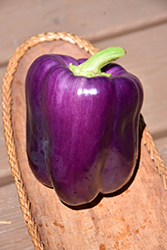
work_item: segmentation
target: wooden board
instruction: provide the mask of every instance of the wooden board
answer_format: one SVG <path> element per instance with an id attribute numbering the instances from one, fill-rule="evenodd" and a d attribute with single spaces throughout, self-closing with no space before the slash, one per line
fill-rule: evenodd
<path id="1" fill-rule="evenodd" d="M 3 130 L 2 118 L 0 115 L 0 187 L 7 183 L 10 183 L 12 180 L 10 169 L 10 166 L 8 162 L 7 154 L 5 146 L 5 142 Z M 0 102 L 0 111 L 2 108 L 1 96 L 2 84 L 2 80 L 4 76 L 6 69 L 7 68 L 3 67 L 1 68 L 0 69 Z"/>
<path id="2" fill-rule="evenodd" d="M 4 224 L 0 224 L 0 249 L 3 250 L 7 250 L 11 249 L 12 250 L 21 249 L 26 250 L 30 250 L 34 249 L 32 244 L 26 227 L 23 218 L 20 208 L 20 205 L 18 201 L 18 197 L 16 187 L 14 183 L 11 184 L 0 186 L 0 222 L 5 222 Z M 1 181 L 0 184 L 2 184 Z"/>
<path id="3" fill-rule="evenodd" d="M 99 201 L 96 205 L 82 209 L 71 209 L 60 202 L 54 191 L 45 187 L 38 182 L 30 171 L 27 160 L 25 148 L 25 97 L 24 88 L 26 72 L 31 62 L 40 54 L 52 52 L 56 53 L 61 52 L 77 57 L 89 56 L 86 52 L 77 48 L 77 46 L 58 41 L 55 42 L 45 43 L 35 46 L 28 51 L 20 61 L 12 85 L 12 124 L 14 132 L 14 136 L 19 164 L 21 171 L 24 184 L 31 206 L 30 211 L 35 221 L 42 243 L 41 248 L 48 249 L 84 249 L 98 249 L 102 250 L 109 249 L 139 249 L 151 249 L 165 249 L 166 245 L 167 230 L 166 229 L 167 224 L 166 211 L 167 198 L 162 181 L 151 159 L 143 140 L 141 142 L 141 157 L 138 171 L 135 179 L 128 189 L 122 194 L 112 197 L 105 197 Z"/>
<path id="4" fill-rule="evenodd" d="M 0 64 L 5 62 L 6 63 L 14 52 L 17 47 L 29 37 L 43 32 L 56 31 L 64 31 L 73 33 L 81 36 L 90 41 L 104 40 L 109 37 L 113 37 L 131 32 L 167 21 L 167 12 L 166 1 L 139 0 L 131 0 L 117 1 L 115 0 L 102 2 L 101 0 L 91 0 L 87 1 L 79 0 L 65 0 L 61 1 L 49 0 L 45 1 L 41 0 L 31 0 L 27 1 L 17 0 L 0 1 L 0 23 L 2 24 L 0 27 Z"/>
<path id="5" fill-rule="evenodd" d="M 158 149 L 159 152 L 161 152 L 161 155 L 164 162 L 167 163 L 167 136 L 165 137 L 160 138 L 156 140 L 155 139 L 155 144 Z"/>

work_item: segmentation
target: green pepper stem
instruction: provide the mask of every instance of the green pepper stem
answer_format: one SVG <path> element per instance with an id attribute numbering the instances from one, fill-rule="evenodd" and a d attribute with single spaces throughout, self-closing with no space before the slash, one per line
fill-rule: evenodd
<path id="1" fill-rule="evenodd" d="M 69 64 L 69 68 L 73 73 L 74 75 L 79 76 L 91 77 L 98 76 L 105 76 L 109 77 L 112 75 L 101 71 L 102 68 L 113 61 L 125 55 L 126 51 L 121 47 L 110 47 L 96 53 L 83 63 L 77 66 L 76 65 L 72 65 L 72 63 Z"/>

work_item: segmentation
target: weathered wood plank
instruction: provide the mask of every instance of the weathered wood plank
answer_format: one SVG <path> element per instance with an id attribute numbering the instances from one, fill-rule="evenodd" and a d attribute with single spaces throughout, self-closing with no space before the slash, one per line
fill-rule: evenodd
<path id="1" fill-rule="evenodd" d="M 0 139 L 0 142 L 2 145 L 0 145 L 0 188 L 3 185 L 5 185 L 11 182 L 13 182 L 13 180 L 11 176 L 10 166 L 9 166 L 6 150 L 6 148 L 4 144 L 4 140 Z M 3 144 L 2 143 L 3 140 Z"/>
<path id="2" fill-rule="evenodd" d="M 142 112 L 151 133 L 157 139 L 161 134 L 161 137 L 167 135 L 167 100 L 166 96 L 167 84 L 166 85 L 167 73 L 166 67 L 167 63 L 167 57 L 164 55 L 167 50 L 167 31 L 167 24 L 159 25 L 159 26 L 144 30 L 136 32 L 135 33 L 106 40 L 101 42 L 95 43 L 95 45 L 101 49 L 111 46 L 120 46 L 124 47 L 127 51 L 127 55 L 117 61 L 121 64 L 129 71 L 132 72 L 139 77 L 143 84 L 145 96 Z"/>
<path id="3" fill-rule="evenodd" d="M 167 166 L 167 136 L 165 137 L 160 138 L 156 140 L 155 139 L 155 144 L 158 150 L 159 151 L 162 158 L 166 166 Z"/>
<path id="4" fill-rule="evenodd" d="M 0 187 L 0 221 L 5 221 L 11 223 L 9 224 L 0 224 L 0 249 L 3 250 L 10 250 L 8 249 L 18 250 L 22 249 L 27 250 L 34 250 L 33 245 L 31 241 L 31 239 L 27 231 L 26 225 L 25 225 L 19 203 L 16 189 L 15 184 L 11 184 L 3 187 Z"/>
<path id="5" fill-rule="evenodd" d="M 60 1 L 50 0 L 46 1 L 40 0 L 35 1 L 33 0 L 26 1 L 18 0 L 8 0 L 6 1 L 0 1 L 0 23 L 2 24 L 0 27 L 0 64 L 7 61 L 22 42 L 28 38 L 36 34 L 47 31 L 67 31 L 83 37 L 88 40 L 93 41 L 112 36 L 117 36 L 124 33 L 124 34 L 139 29 L 167 21 L 167 6 L 166 1 L 139 0 L 127 0 L 121 1 L 111 0 L 106 0 L 105 2 L 98 0 L 83 1 L 73 0 L 66 0 Z"/>
<path id="6" fill-rule="evenodd" d="M 11 175 L 10 168 L 8 161 L 6 150 L 5 143 L 4 135 L 3 134 L 3 130 L 2 117 L 0 114 L 0 186 L 4 185 L 5 184 L 10 182 L 8 181 L 12 181 Z M 2 67 L 4 68 L 0 68 L 0 111 L 1 109 L 1 92 L 2 80 L 5 73 L 6 67 Z M 6 179 L 3 179 L 4 178 Z"/>

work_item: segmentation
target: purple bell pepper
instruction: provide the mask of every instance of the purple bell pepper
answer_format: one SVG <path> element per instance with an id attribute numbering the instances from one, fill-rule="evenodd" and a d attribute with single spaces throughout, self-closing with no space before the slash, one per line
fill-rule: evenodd
<path id="1" fill-rule="evenodd" d="M 142 86 L 138 78 L 127 71 L 119 65 L 112 62 L 125 54 L 125 50 L 120 47 L 111 47 L 97 53 L 88 59 L 81 59 L 77 60 L 69 56 L 65 55 L 46 54 L 36 59 L 29 68 L 26 79 L 27 135 L 27 154 L 30 166 L 37 179 L 46 186 L 54 187 L 57 194 L 61 201 L 69 205 L 74 206 L 91 202 L 99 193 L 106 194 L 114 192 L 118 190 L 126 184 L 132 177 L 138 157 L 139 127 L 139 118 L 143 100 L 143 91 Z"/>

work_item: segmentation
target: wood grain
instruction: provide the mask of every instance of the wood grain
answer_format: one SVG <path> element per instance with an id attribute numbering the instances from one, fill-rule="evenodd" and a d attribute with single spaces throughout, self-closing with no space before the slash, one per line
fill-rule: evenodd
<path id="1" fill-rule="evenodd" d="M 167 136 L 165 137 L 160 138 L 156 140 L 155 139 L 155 144 L 159 151 L 160 153 L 161 151 L 161 154 L 162 158 L 166 165 L 167 165 L 166 162 L 167 164 Z"/>
<path id="2" fill-rule="evenodd" d="M 12 180 L 11 176 L 10 167 L 8 161 L 6 149 L 5 145 L 5 141 L 3 131 L 2 116 L 0 116 L 0 186 L 5 185 L 3 184 L 8 183 Z M 7 68 L 3 67 L 1 68 L 0 69 L 0 111 L 1 109 L 1 94 L 2 80 L 4 76 L 6 69 Z"/>
<path id="3" fill-rule="evenodd" d="M 87 1 L 79 0 L 66 0 L 60 1 L 50 0 L 46 1 L 40 0 L 31 0 L 27 1 L 17 0 L 8 0 L 6 1 L 0 1 L 0 23 L 2 24 L 0 27 L 0 64 L 8 61 L 11 56 L 17 47 L 29 37 L 47 31 L 65 31 L 79 35 L 93 42 L 122 34 L 133 32 L 138 29 L 142 29 L 163 22 L 167 21 L 167 5 L 166 1 L 139 0 L 125 0 L 120 2 L 115 0 L 109 1 L 105 1 L 105 5 L 101 0 L 91 0 Z"/>
<path id="4" fill-rule="evenodd" d="M 7 185 L 0 187 L 0 221 L 6 221 L 11 223 L 9 224 L 0 224 L 0 249 L 3 250 L 7 250 L 11 249 L 15 250 L 18 249 L 31 250 L 33 249 L 33 245 L 30 238 L 25 224 L 23 218 L 18 200 L 18 198 L 16 188 L 14 182 L 13 184 Z"/>

